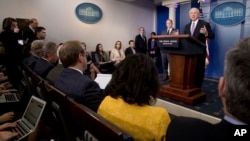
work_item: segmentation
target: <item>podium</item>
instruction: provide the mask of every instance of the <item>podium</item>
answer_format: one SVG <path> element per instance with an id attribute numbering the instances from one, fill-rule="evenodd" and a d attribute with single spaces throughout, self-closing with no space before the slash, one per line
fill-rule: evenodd
<path id="1" fill-rule="evenodd" d="M 206 49 L 206 45 L 194 38 L 189 35 L 157 35 L 152 38 L 157 39 L 157 43 L 160 48 L 166 50 L 164 51 L 170 54 L 170 73 L 171 71 L 170 79 L 170 83 L 161 87 L 160 91 L 160 95 L 191 105 L 193 105 L 205 99 L 206 95 L 202 93 L 201 88 L 196 87 L 194 84 L 195 71 L 196 69 L 197 55 L 201 55 Z"/>

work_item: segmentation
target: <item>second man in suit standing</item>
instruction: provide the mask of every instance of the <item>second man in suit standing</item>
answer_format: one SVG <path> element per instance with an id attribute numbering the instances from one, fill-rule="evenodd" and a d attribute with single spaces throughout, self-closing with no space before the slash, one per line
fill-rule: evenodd
<path id="1" fill-rule="evenodd" d="M 170 57 L 169 54 L 165 48 L 160 48 L 161 51 L 162 61 L 163 74 L 165 75 L 163 78 L 163 80 L 167 80 L 169 79 L 169 75 L 168 66 L 170 61 Z M 166 29 L 163 30 L 161 34 L 164 35 L 171 35 L 178 34 L 178 30 L 173 27 L 173 21 L 171 19 L 167 19 L 166 22 Z"/>
<path id="2" fill-rule="evenodd" d="M 145 35 L 144 36 L 145 31 L 143 27 L 140 27 L 139 29 L 139 33 L 135 38 L 135 48 L 137 53 L 141 53 L 146 54 L 147 52 L 147 39 Z"/>

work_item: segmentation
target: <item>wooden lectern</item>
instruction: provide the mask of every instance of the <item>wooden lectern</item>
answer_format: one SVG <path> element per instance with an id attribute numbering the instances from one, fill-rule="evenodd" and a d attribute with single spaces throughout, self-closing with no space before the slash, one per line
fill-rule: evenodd
<path id="1" fill-rule="evenodd" d="M 205 44 L 202 43 L 189 35 L 158 35 L 153 37 L 153 38 L 157 39 L 158 46 L 162 49 L 165 49 L 170 55 L 170 73 L 171 71 L 170 79 L 170 83 L 161 87 L 160 94 L 160 95 L 168 97 L 168 98 L 184 102 L 184 103 L 192 105 L 205 99 L 206 95 L 202 93 L 201 88 L 199 88 L 195 87 L 194 82 L 196 63 L 197 59 L 197 55 L 198 55 L 202 54 L 206 47 Z"/>

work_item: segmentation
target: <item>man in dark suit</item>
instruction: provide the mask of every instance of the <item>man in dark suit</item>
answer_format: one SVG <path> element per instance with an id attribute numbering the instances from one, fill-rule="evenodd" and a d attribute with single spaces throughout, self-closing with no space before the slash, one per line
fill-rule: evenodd
<path id="1" fill-rule="evenodd" d="M 135 48 L 137 53 L 141 53 L 146 54 L 147 52 L 147 39 L 145 35 L 144 34 L 144 28 L 142 27 L 139 28 L 139 33 L 135 38 Z"/>
<path id="2" fill-rule="evenodd" d="M 80 41 L 68 41 L 64 43 L 63 42 L 63 46 L 60 49 L 59 53 L 59 57 L 64 67 L 64 69 L 57 78 L 55 83 L 55 87 L 57 88 L 68 95 L 68 96 L 72 98 L 77 102 L 86 106 L 96 112 L 100 104 L 104 97 L 104 96 L 98 84 L 87 76 L 85 76 L 83 72 L 87 67 L 87 61 L 85 52 L 82 45 Z"/>
<path id="3" fill-rule="evenodd" d="M 188 34 L 203 43 L 206 44 L 206 39 L 214 39 L 215 37 L 214 33 L 213 32 L 209 23 L 199 19 L 200 14 L 199 9 L 195 8 L 191 8 L 189 12 L 189 16 L 191 20 L 191 22 L 186 25 L 184 30 L 184 34 Z M 201 55 L 198 55 L 196 68 L 194 82 L 196 86 L 197 87 L 201 88 L 203 82 L 204 76 L 205 66 L 206 50 L 204 47 L 203 52 Z"/>
<path id="4" fill-rule="evenodd" d="M 29 52 L 31 47 L 31 43 L 35 40 L 36 36 L 36 29 L 38 26 L 38 20 L 34 18 L 30 19 L 30 20 L 28 24 L 28 27 L 23 30 L 23 36 L 25 47 L 24 45 L 23 53 L 23 57 L 25 57 L 29 56 Z"/>
<path id="5" fill-rule="evenodd" d="M 250 105 L 249 107 L 250 99 L 250 90 L 249 86 L 250 82 L 250 60 L 249 56 L 250 52 L 250 37 L 240 40 L 236 46 L 227 52 L 225 61 L 224 70 L 224 76 L 220 78 L 218 86 L 218 92 L 220 97 L 222 101 L 224 113 L 224 117 L 219 123 L 213 124 L 207 122 L 200 119 L 184 117 L 177 117 L 172 120 L 169 126 L 167 131 L 166 140 L 171 141 L 178 141 L 187 140 L 198 141 L 202 140 L 203 141 L 207 140 L 212 141 L 231 140 L 233 137 L 233 140 L 242 140 L 244 139 L 249 140 L 250 130 L 249 126 L 250 122 Z M 235 138 L 236 129 L 245 129 L 249 131 L 244 135 L 245 137 L 236 134 L 239 138 Z"/>
<path id="6" fill-rule="evenodd" d="M 136 54 L 135 45 L 135 44 L 134 40 L 130 40 L 129 43 L 129 48 L 128 46 L 125 50 L 125 56 L 128 56 L 130 54 Z"/>
<path id="7" fill-rule="evenodd" d="M 35 72 L 40 76 L 45 79 L 50 70 L 54 68 L 54 64 L 57 62 L 58 58 L 58 56 L 56 54 L 57 49 L 57 45 L 53 42 L 49 42 L 45 43 L 42 49 L 42 54 L 41 58 L 38 59 L 35 64 L 34 68 L 34 72 Z"/>
<path id="8" fill-rule="evenodd" d="M 37 61 L 41 58 L 42 54 L 42 49 L 45 42 L 42 40 L 34 40 L 31 44 L 31 54 L 30 56 L 25 58 L 23 61 L 26 65 L 28 65 L 33 71 L 34 69 L 34 67 Z"/>
<path id="9" fill-rule="evenodd" d="M 59 57 L 59 52 L 60 48 L 64 45 L 60 45 L 57 49 L 57 55 L 59 59 L 58 58 L 58 63 L 54 68 L 49 71 L 46 77 L 46 81 L 47 80 L 53 85 L 55 85 L 55 82 L 57 78 L 64 69 L 64 68 L 61 61 Z"/>
<path id="10" fill-rule="evenodd" d="M 169 74 L 168 69 L 169 69 L 168 67 L 170 58 L 169 54 L 165 48 L 160 48 L 162 59 L 162 63 L 163 73 L 165 76 L 164 75 L 163 80 L 168 80 L 169 78 Z M 179 31 L 173 27 L 173 23 L 172 19 L 167 19 L 166 22 L 166 29 L 163 30 L 161 34 L 164 35 L 171 35 L 178 34 L 177 32 Z"/>
<path id="11" fill-rule="evenodd" d="M 25 43 L 30 45 L 35 39 L 36 37 L 35 31 L 36 33 L 36 29 L 38 26 L 38 20 L 34 18 L 32 18 L 29 22 L 28 26 L 23 32 L 23 36 L 25 37 L 23 37 L 26 42 Z"/>

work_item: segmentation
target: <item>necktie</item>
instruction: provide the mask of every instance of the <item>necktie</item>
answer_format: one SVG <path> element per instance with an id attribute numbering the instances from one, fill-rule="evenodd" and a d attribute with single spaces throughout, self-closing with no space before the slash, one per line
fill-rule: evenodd
<path id="1" fill-rule="evenodd" d="M 153 40 L 151 40 L 151 49 L 153 49 L 155 44 L 155 41 Z"/>
<path id="2" fill-rule="evenodd" d="M 144 41 L 145 40 L 142 34 L 141 37 Z"/>
<path id="3" fill-rule="evenodd" d="M 193 35 L 195 28 L 195 23 L 193 21 L 191 28 L 191 35 Z"/>
<path id="4" fill-rule="evenodd" d="M 170 35 L 170 29 L 167 29 L 167 35 Z"/>

